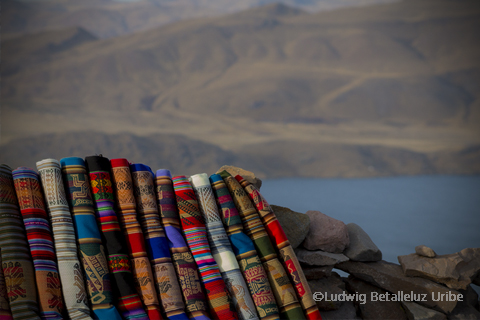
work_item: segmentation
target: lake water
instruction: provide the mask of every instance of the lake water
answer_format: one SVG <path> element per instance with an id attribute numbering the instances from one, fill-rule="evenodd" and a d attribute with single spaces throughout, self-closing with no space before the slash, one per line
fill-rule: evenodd
<path id="1" fill-rule="evenodd" d="M 264 180 L 260 191 L 269 203 L 287 207 L 295 211 L 304 213 L 309 210 L 316 210 L 346 223 L 354 222 L 363 228 L 382 252 L 384 260 L 398 263 L 397 256 L 414 253 L 415 246 L 423 244 L 432 248 L 438 254 L 454 253 L 468 247 L 480 247 L 480 176 L 411 176 L 407 177 L 397 177 L 350 179 L 318 179 L 292 178 Z"/>

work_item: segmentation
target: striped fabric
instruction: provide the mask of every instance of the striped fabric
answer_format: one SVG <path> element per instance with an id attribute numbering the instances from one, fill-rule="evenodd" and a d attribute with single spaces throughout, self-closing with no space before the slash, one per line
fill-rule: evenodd
<path id="1" fill-rule="evenodd" d="M 63 319 L 64 305 L 61 284 L 54 250 L 52 233 L 48 219 L 38 175 L 34 170 L 24 167 L 20 167 L 13 171 L 13 176 L 15 188 L 21 212 L 23 218 L 35 270 L 36 287 L 39 294 L 38 299 L 40 311 L 40 316 L 44 319 Z"/>
<path id="2" fill-rule="evenodd" d="M 238 317 L 234 307 L 232 303 L 232 299 L 221 276 L 219 268 L 211 254 L 206 232 L 205 221 L 199 210 L 198 204 L 193 189 L 185 176 L 178 176 L 173 179 L 175 193 L 183 230 L 190 249 L 197 264 L 205 288 L 207 293 L 207 297 L 211 313 L 214 319 L 237 319 Z"/>
<path id="3" fill-rule="evenodd" d="M 2 267 L 1 269 L 0 267 L 0 319 L 3 320 L 12 320 L 13 318 L 11 313 L 9 304 L 8 299 L 7 290 L 4 276 Z M 1 246 L 0 249 L 0 265 L 2 265 L 1 252 Z"/>
<path id="4" fill-rule="evenodd" d="M 2 261 L 1 268 L 5 279 L 6 291 L 9 303 L 9 308 L 15 320 L 40 319 L 38 306 L 33 264 L 25 233 L 23 220 L 19 210 L 11 169 L 5 165 L 0 165 L 0 248 L 1 246 L 0 256 Z"/>
<path id="5" fill-rule="evenodd" d="M 268 320 L 279 319 L 279 313 L 275 298 L 269 283 L 268 277 L 258 256 L 252 241 L 243 231 L 243 224 L 228 189 L 220 175 L 216 174 L 209 177 L 214 191 L 218 207 L 221 208 L 223 222 L 232 245 L 233 250 L 239 263 L 239 265 L 245 278 L 259 315 L 262 320 Z"/>
<path id="6" fill-rule="evenodd" d="M 146 249 L 145 242 L 142 230 L 137 218 L 135 196 L 134 196 L 132 179 L 128 161 L 125 159 L 110 159 L 112 170 L 112 179 L 119 221 L 127 241 L 127 245 L 131 263 L 133 276 L 137 291 L 140 295 L 142 301 L 146 307 L 148 317 L 151 319 L 161 319 L 162 317 L 151 266 Z"/>
<path id="7" fill-rule="evenodd" d="M 164 228 L 166 236 L 168 240 L 173 264 L 177 273 L 183 296 L 185 300 L 187 313 L 190 319 L 201 320 L 210 320 L 207 310 L 206 298 L 203 291 L 199 274 L 198 268 L 182 234 L 180 227 L 180 222 L 173 185 L 172 177 L 169 170 L 161 169 L 156 171 L 156 183 L 157 199 L 160 212 L 161 222 Z"/>
<path id="8" fill-rule="evenodd" d="M 138 219 L 141 225 L 145 237 L 145 241 L 148 253 L 154 273 L 154 278 L 164 311 L 169 319 L 174 320 L 187 320 L 188 318 L 185 313 L 185 305 L 182 298 L 182 295 L 171 257 L 165 233 L 161 224 L 158 209 L 154 183 L 154 176 L 149 167 L 142 164 L 131 164 L 130 167 L 137 206 Z"/>
<path id="9" fill-rule="evenodd" d="M 276 246 L 280 254 L 280 259 L 288 273 L 293 284 L 307 319 L 321 320 L 321 316 L 315 302 L 311 291 L 302 269 L 290 244 L 280 224 L 277 219 L 275 214 L 270 206 L 260 193 L 256 187 L 238 174 L 235 178 L 242 186 L 252 201 L 254 203 L 272 243 Z"/>
<path id="10" fill-rule="evenodd" d="M 61 159 L 62 172 L 66 192 L 75 228 L 79 250 L 79 254 L 86 277 L 87 291 L 92 309 L 94 319 L 121 320 L 121 316 L 113 305 L 113 298 L 111 290 L 111 285 L 105 251 L 95 217 L 94 206 L 87 174 L 83 159 L 75 157 Z"/>
<path id="11" fill-rule="evenodd" d="M 100 224 L 103 237 L 103 241 L 107 252 L 109 269 L 112 276 L 113 291 L 118 295 L 118 309 L 126 320 L 134 319 L 149 320 L 143 308 L 142 302 L 135 289 L 134 283 L 124 239 L 114 208 L 114 199 L 110 174 L 111 167 L 108 159 L 100 156 L 90 156 L 85 159 L 87 170 L 89 174 L 92 193 L 95 203 L 95 212 Z"/>
<path id="12" fill-rule="evenodd" d="M 286 273 L 284 268 L 278 259 L 274 248 L 268 236 L 255 208 L 242 187 L 227 171 L 222 171 L 220 174 L 224 180 L 230 192 L 244 224 L 246 234 L 250 237 L 254 244 L 266 271 L 277 302 L 280 308 L 280 312 L 281 318 L 296 320 L 305 319 L 302 309 L 299 303 L 292 285 Z"/>
<path id="13" fill-rule="evenodd" d="M 234 254 L 228 237 L 223 226 L 207 173 L 203 173 L 192 176 L 190 180 L 193 187 L 206 223 L 207 233 L 208 240 L 210 244 L 212 255 L 216 262 L 220 270 L 223 279 L 231 295 L 238 314 L 240 319 L 244 320 L 249 319 L 259 319 L 251 295 L 243 277 Z"/>
<path id="14" fill-rule="evenodd" d="M 62 179 L 60 163 L 54 159 L 46 159 L 36 163 L 40 175 L 45 197 L 48 212 L 52 228 L 59 272 L 65 304 L 69 317 L 73 320 L 90 319 L 90 310 L 87 304 L 87 297 L 83 272 L 77 254 L 77 248 L 74 228 L 66 197 Z"/>

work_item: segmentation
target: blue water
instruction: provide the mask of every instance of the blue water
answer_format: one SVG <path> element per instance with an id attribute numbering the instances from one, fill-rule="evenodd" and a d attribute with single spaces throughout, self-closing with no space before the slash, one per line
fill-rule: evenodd
<path id="1" fill-rule="evenodd" d="M 309 210 L 316 210 L 346 223 L 354 222 L 363 228 L 382 252 L 384 260 L 398 263 L 397 256 L 413 253 L 416 246 L 422 244 L 430 247 L 438 254 L 454 253 L 468 247 L 480 247 L 480 176 L 411 176 L 402 177 L 348 179 L 319 179 L 293 178 L 265 180 L 261 188 L 262 195 L 272 204 L 288 207 L 293 210 L 304 213 Z"/>

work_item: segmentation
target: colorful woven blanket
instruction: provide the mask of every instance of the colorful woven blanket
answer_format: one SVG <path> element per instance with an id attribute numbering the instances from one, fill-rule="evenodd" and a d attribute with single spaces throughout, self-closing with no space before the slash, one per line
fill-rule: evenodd
<path id="1" fill-rule="evenodd" d="M 280 259 L 288 273 L 299 298 L 307 319 L 321 320 L 321 316 L 307 281 L 293 249 L 290 244 L 272 209 L 268 203 L 263 197 L 256 187 L 238 174 L 235 178 L 242 186 L 247 193 L 249 197 L 255 205 L 272 243 L 276 245 L 277 249 L 280 254 Z"/>
<path id="2" fill-rule="evenodd" d="M 4 275 L 3 270 L 4 269 L 0 268 L 0 319 L 5 320 L 12 320 L 13 318 L 11 313 L 9 304 L 8 299 L 7 290 Z M 2 264 L 1 253 L 0 256 L 0 267 Z"/>
<path id="3" fill-rule="evenodd" d="M 205 172 L 201 174 L 193 175 L 190 179 L 200 206 L 201 211 L 205 219 L 207 234 L 212 254 L 218 266 L 222 276 L 232 297 L 235 306 L 240 319 L 258 319 L 255 306 L 239 267 L 228 237 L 223 226 L 208 176 Z"/>
<path id="4" fill-rule="evenodd" d="M 232 303 L 232 299 L 223 280 L 218 267 L 211 253 L 210 247 L 207 238 L 205 220 L 200 212 L 194 192 L 190 184 L 185 176 L 178 176 L 173 178 L 174 189 L 183 230 L 189 247 L 197 264 L 207 295 L 210 311 L 214 319 L 237 319 L 238 316 Z"/>
<path id="5" fill-rule="evenodd" d="M 222 215 L 222 219 L 240 267 L 248 285 L 250 292 L 257 309 L 260 318 L 267 320 L 279 319 L 279 312 L 267 275 L 255 249 L 253 242 L 243 231 L 243 224 L 228 189 L 220 175 L 215 174 L 209 177 L 212 185 L 218 206 L 221 210 Z"/>
<path id="6" fill-rule="evenodd" d="M 32 319 L 40 319 L 38 306 L 33 264 L 25 233 L 23 220 L 18 205 L 11 169 L 5 165 L 0 165 L 0 248 L 1 246 L 0 256 L 2 261 L 1 266 L 5 280 L 6 291 L 10 310 L 12 315 L 15 320 Z"/>
<path id="7" fill-rule="evenodd" d="M 77 248 L 74 228 L 71 215 L 65 193 L 62 177 L 60 163 L 54 159 L 46 159 L 36 163 L 40 175 L 45 197 L 48 212 L 52 228 L 59 272 L 62 285 L 63 296 L 68 314 L 72 320 L 91 319 L 90 314 L 90 310 L 87 304 L 87 296 L 82 268 L 77 253 Z"/>
<path id="8" fill-rule="evenodd" d="M 147 314 L 150 319 L 161 319 L 162 317 L 151 266 L 146 249 L 143 233 L 140 225 L 137 219 L 136 204 L 133 188 L 133 184 L 129 166 L 129 162 L 125 159 L 112 159 L 110 161 L 112 168 L 112 179 L 117 211 L 120 224 L 127 241 L 128 252 L 129 252 L 133 275 L 137 291 L 147 310 Z"/>
<path id="9" fill-rule="evenodd" d="M 158 204 L 160 211 L 161 222 L 164 228 L 166 236 L 169 242 L 169 248 L 171 253 L 173 264 L 176 270 L 186 305 L 187 312 L 190 319 L 201 320 L 209 320 L 207 309 L 206 297 L 203 291 L 197 266 L 182 234 L 180 227 L 180 223 L 171 174 L 169 170 L 161 169 L 156 172 L 156 185 Z"/>
<path id="10" fill-rule="evenodd" d="M 118 294 L 118 309 L 127 320 L 134 319 L 140 319 L 147 320 L 149 319 L 143 308 L 141 300 L 135 289 L 134 280 L 132 275 L 128 256 L 124 238 L 114 208 L 114 197 L 112 187 L 112 182 L 110 176 L 111 167 L 108 159 L 100 156 L 90 156 L 85 159 L 87 170 L 89 174 L 92 193 L 95 201 L 95 213 L 100 223 L 103 236 L 103 241 L 107 252 L 109 269 L 112 276 L 113 291 Z"/>
<path id="11" fill-rule="evenodd" d="M 269 278 L 277 302 L 280 308 L 281 318 L 296 320 L 305 319 L 302 309 L 299 303 L 292 285 L 286 273 L 284 268 L 278 259 L 275 250 L 261 221 L 255 208 L 242 187 L 227 171 L 222 171 L 220 174 L 224 180 L 230 192 L 244 224 L 246 233 L 252 240 Z"/>
<path id="12" fill-rule="evenodd" d="M 167 240 L 163 229 L 161 225 L 158 210 L 153 175 L 150 168 L 142 164 L 130 164 L 137 208 L 138 218 L 144 232 L 145 240 L 155 277 L 154 277 L 161 300 L 164 311 L 169 319 L 174 320 L 187 320 L 188 318 L 185 313 L 185 307 L 178 281 L 172 262 Z"/>
<path id="13" fill-rule="evenodd" d="M 113 304 L 113 298 L 111 290 L 111 282 L 104 247 L 102 243 L 101 236 L 95 217 L 94 204 L 90 190 L 90 186 L 85 166 L 83 159 L 76 157 L 69 157 L 60 160 L 65 188 L 75 228 L 79 251 L 79 256 L 81 260 L 86 277 L 87 291 L 92 308 L 94 319 L 122 320 L 118 311 Z"/>
<path id="14" fill-rule="evenodd" d="M 13 171 L 13 176 L 15 188 L 20 208 L 24 223 L 31 254 L 35 270 L 35 275 L 37 290 L 40 293 L 38 299 L 40 310 L 40 317 L 47 319 L 63 319 L 64 305 L 62 294 L 62 289 L 54 249 L 53 238 L 44 202 L 42 191 L 37 173 L 31 169 L 24 167 L 20 167 Z"/>

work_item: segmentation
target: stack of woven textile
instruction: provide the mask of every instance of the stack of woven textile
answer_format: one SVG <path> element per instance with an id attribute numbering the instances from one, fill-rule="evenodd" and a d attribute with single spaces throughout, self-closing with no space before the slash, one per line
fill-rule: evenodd
<path id="1" fill-rule="evenodd" d="M 12 170 L 6 165 L 0 165 L 0 319 L 169 319 L 173 320 L 244 319 L 321 319 L 310 289 L 297 259 L 273 211 L 256 187 L 241 176 L 231 176 L 226 170 L 209 177 L 205 174 L 172 177 L 169 170 L 163 169 L 154 172 L 144 164 L 130 163 L 125 159 L 108 159 L 102 156 L 91 156 L 84 158 L 47 159 L 37 162 L 37 171 L 23 167 Z"/>

